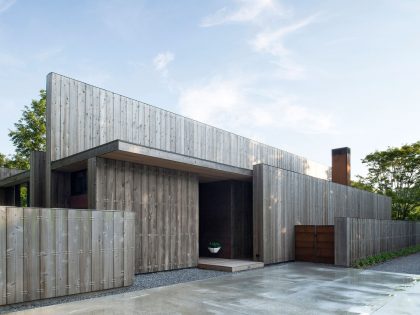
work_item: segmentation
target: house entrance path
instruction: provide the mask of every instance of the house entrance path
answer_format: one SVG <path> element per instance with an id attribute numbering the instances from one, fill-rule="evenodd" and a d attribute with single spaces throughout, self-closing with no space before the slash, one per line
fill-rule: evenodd
<path id="1" fill-rule="evenodd" d="M 416 275 L 402 274 L 334 267 L 334 266 L 301 262 L 295 262 L 236 273 L 231 273 L 215 278 L 122 294 L 23 311 L 14 314 L 156 314 L 308 314 L 335 314 L 339 313 L 364 314 L 420 314 L 420 276 Z"/>

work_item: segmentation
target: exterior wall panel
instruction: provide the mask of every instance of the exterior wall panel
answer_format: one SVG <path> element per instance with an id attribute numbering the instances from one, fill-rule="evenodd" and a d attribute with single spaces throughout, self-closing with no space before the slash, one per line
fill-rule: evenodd
<path id="1" fill-rule="evenodd" d="M 118 139 L 162 150 L 167 150 L 188 156 L 194 157 L 252 170 L 254 164 L 262 163 L 325 179 L 329 178 L 329 168 L 301 157 L 269 146 L 164 110 L 141 102 L 136 101 L 82 82 L 52 73 L 47 78 L 47 125 L 47 145 L 51 161 L 55 161 L 108 142 Z"/>
<path id="2" fill-rule="evenodd" d="M 13 169 L 8 168 L 0 167 L 0 179 L 2 179 L 21 173 L 25 170 Z"/>
<path id="3" fill-rule="evenodd" d="M 109 209 L 133 211 L 136 217 L 136 259 L 135 267 L 136 273 L 142 273 L 191 267 L 197 266 L 198 260 L 198 176 L 190 173 L 101 158 L 97 158 L 94 164 L 91 160 L 89 165 L 96 165 L 96 172 L 89 170 L 89 174 L 93 173 L 96 178 L 96 183 L 92 186 L 95 191 L 95 201 L 97 209 Z"/>
<path id="4" fill-rule="evenodd" d="M 328 181 L 269 166 L 270 165 L 259 164 L 254 167 L 254 255 L 254 259 L 269 263 L 273 263 L 294 260 L 294 225 L 333 225 L 335 217 L 357 217 L 361 218 L 391 220 L 391 199 L 387 197 L 360 190 Z"/>
<path id="5" fill-rule="evenodd" d="M 29 183 L 30 191 L 30 205 L 34 207 L 45 207 L 45 176 L 46 156 L 46 152 L 32 152 L 30 158 L 30 185 Z"/>

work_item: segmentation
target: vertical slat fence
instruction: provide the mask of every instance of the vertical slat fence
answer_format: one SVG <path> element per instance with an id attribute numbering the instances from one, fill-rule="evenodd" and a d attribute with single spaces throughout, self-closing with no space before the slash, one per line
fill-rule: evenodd
<path id="1" fill-rule="evenodd" d="M 358 260 L 364 258 L 385 252 L 394 251 L 404 248 L 420 244 L 420 222 L 408 221 L 382 220 L 358 218 L 340 217 L 335 219 L 335 265 L 350 266 Z"/>
<path id="2" fill-rule="evenodd" d="M 134 277 L 135 224 L 133 212 L 34 208 L 5 207 L 0 205 L 0 305 L 10 304 L 47 298 L 94 291 L 132 285 Z"/>
<path id="3" fill-rule="evenodd" d="M 356 216 L 373 219 L 391 219 L 391 201 L 389 197 L 379 195 L 309 176 L 263 164 L 256 164 L 254 168 L 253 176 L 254 216 L 253 228 L 254 238 L 254 259 L 268 264 L 289 261 L 295 259 L 294 246 L 295 242 L 294 225 L 334 225 L 334 217 L 349 217 Z"/>

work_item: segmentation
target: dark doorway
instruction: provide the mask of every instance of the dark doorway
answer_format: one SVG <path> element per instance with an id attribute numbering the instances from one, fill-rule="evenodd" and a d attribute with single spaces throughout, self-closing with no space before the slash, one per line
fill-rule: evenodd
<path id="1" fill-rule="evenodd" d="M 201 183 L 199 187 L 199 251 L 200 257 L 209 257 L 235 259 L 250 259 L 252 256 L 252 244 L 253 240 L 252 223 L 252 183 L 241 181 L 228 180 L 208 183 Z M 211 254 L 208 249 L 208 244 L 215 241 L 221 243 L 221 250 L 216 254 Z"/>
<path id="2" fill-rule="evenodd" d="M 81 171 L 72 172 L 70 175 L 70 189 L 71 193 L 70 198 L 70 207 L 74 209 L 88 209 L 87 184 L 87 170 L 79 170 Z"/>
<path id="3" fill-rule="evenodd" d="M 295 261 L 301 261 L 334 264 L 334 225 L 295 225 Z"/>

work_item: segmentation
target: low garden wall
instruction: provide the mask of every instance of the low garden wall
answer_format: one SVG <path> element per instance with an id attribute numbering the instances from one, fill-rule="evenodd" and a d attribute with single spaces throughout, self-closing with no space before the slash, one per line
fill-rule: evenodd
<path id="1" fill-rule="evenodd" d="M 384 252 L 395 251 L 407 247 L 420 244 L 420 222 L 388 220 L 367 219 L 343 217 L 335 217 L 335 264 L 348 267 L 358 260 Z"/>
<path id="2" fill-rule="evenodd" d="M 131 285 L 134 277 L 135 241 L 135 234 L 134 213 L 121 211 L 110 211 L 8 207 L 0 207 L 0 305 L 95 291 Z"/>

